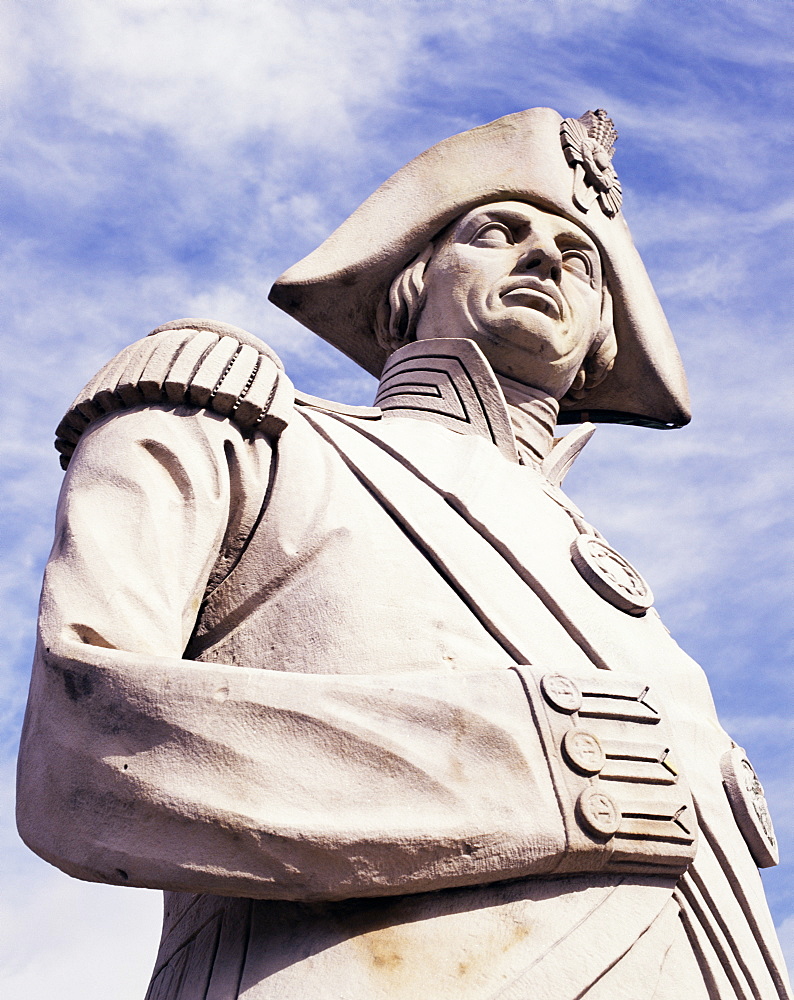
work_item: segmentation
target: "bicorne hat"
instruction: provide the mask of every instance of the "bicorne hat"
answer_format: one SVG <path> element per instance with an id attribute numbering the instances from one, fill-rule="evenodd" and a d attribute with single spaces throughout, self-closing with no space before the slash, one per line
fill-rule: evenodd
<path id="1" fill-rule="evenodd" d="M 579 119 L 564 118 L 549 108 L 536 108 L 513 114 L 442 141 L 411 161 L 381 185 L 320 247 L 285 272 L 273 285 L 270 300 L 378 377 L 388 356 L 373 334 L 376 312 L 394 277 L 451 221 L 479 204 L 505 200 L 522 200 L 571 220 L 589 234 L 600 250 L 612 297 L 618 352 L 614 367 L 601 384 L 588 391 L 580 401 L 562 400 L 560 422 L 569 423 L 585 419 L 677 428 L 690 420 L 686 379 L 673 336 L 620 209 L 622 191 L 611 161 L 617 134 L 605 111 L 588 112 Z"/>

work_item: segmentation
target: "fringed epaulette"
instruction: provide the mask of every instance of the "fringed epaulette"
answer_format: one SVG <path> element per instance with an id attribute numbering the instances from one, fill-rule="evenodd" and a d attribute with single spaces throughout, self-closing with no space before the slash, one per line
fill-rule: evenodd
<path id="1" fill-rule="evenodd" d="M 257 338 L 237 327 L 208 320 L 184 319 L 161 326 L 147 336 L 124 349 L 102 368 L 80 393 L 57 428 L 55 446 L 59 452 L 62 467 L 66 469 L 77 442 L 91 423 L 110 413 L 145 404 L 189 405 L 205 408 L 230 419 L 248 435 L 260 431 L 275 439 L 286 427 L 293 411 L 295 392 L 278 356 Z"/>

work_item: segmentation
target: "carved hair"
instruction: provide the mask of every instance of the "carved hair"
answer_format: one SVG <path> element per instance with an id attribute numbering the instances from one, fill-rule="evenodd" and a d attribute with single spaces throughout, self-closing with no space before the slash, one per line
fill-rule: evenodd
<path id="1" fill-rule="evenodd" d="M 424 274 L 434 252 L 434 243 L 430 242 L 421 253 L 410 262 L 392 281 L 387 297 L 381 300 L 376 314 L 375 333 L 379 345 L 390 354 L 405 344 L 415 339 L 416 328 L 426 296 Z"/>
<path id="2" fill-rule="evenodd" d="M 434 252 L 434 243 L 430 242 L 392 281 L 387 295 L 379 304 L 375 321 L 375 335 L 380 346 L 390 354 L 415 338 L 416 329 L 426 297 L 424 274 Z M 587 357 L 564 398 L 577 401 L 583 399 L 587 391 L 599 385 L 613 368 L 617 352 L 617 344 L 613 323 L 612 297 L 604 281 L 602 295 L 601 324 Z"/>

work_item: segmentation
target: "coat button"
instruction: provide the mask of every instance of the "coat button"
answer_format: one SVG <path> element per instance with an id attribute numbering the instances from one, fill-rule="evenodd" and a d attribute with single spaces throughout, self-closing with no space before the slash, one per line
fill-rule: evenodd
<path id="1" fill-rule="evenodd" d="M 606 762 L 605 753 L 597 737 L 590 733 L 579 729 L 570 729 L 565 733 L 562 743 L 563 751 L 568 763 L 576 770 L 586 775 L 593 775 L 599 773 Z"/>
<path id="2" fill-rule="evenodd" d="M 579 710 L 582 704 L 582 695 L 576 683 L 566 676 L 559 674 L 545 674 L 541 680 L 541 689 L 548 702 L 555 708 L 564 713 L 571 714 Z"/>
<path id="3" fill-rule="evenodd" d="M 577 804 L 580 821 L 582 826 L 591 832 L 601 836 L 610 837 L 616 833 L 620 825 L 621 814 L 615 802 L 609 795 L 592 785 L 583 791 L 579 797 Z"/>

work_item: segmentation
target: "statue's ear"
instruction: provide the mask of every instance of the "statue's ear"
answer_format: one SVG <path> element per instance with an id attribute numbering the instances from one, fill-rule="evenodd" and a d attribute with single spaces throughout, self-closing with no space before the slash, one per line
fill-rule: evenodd
<path id="1" fill-rule="evenodd" d="M 567 399 L 582 400 L 588 391 L 600 384 L 613 368 L 617 354 L 617 342 L 614 329 L 612 296 L 604 283 L 602 294 L 601 323 L 590 350 L 566 395 Z"/>

